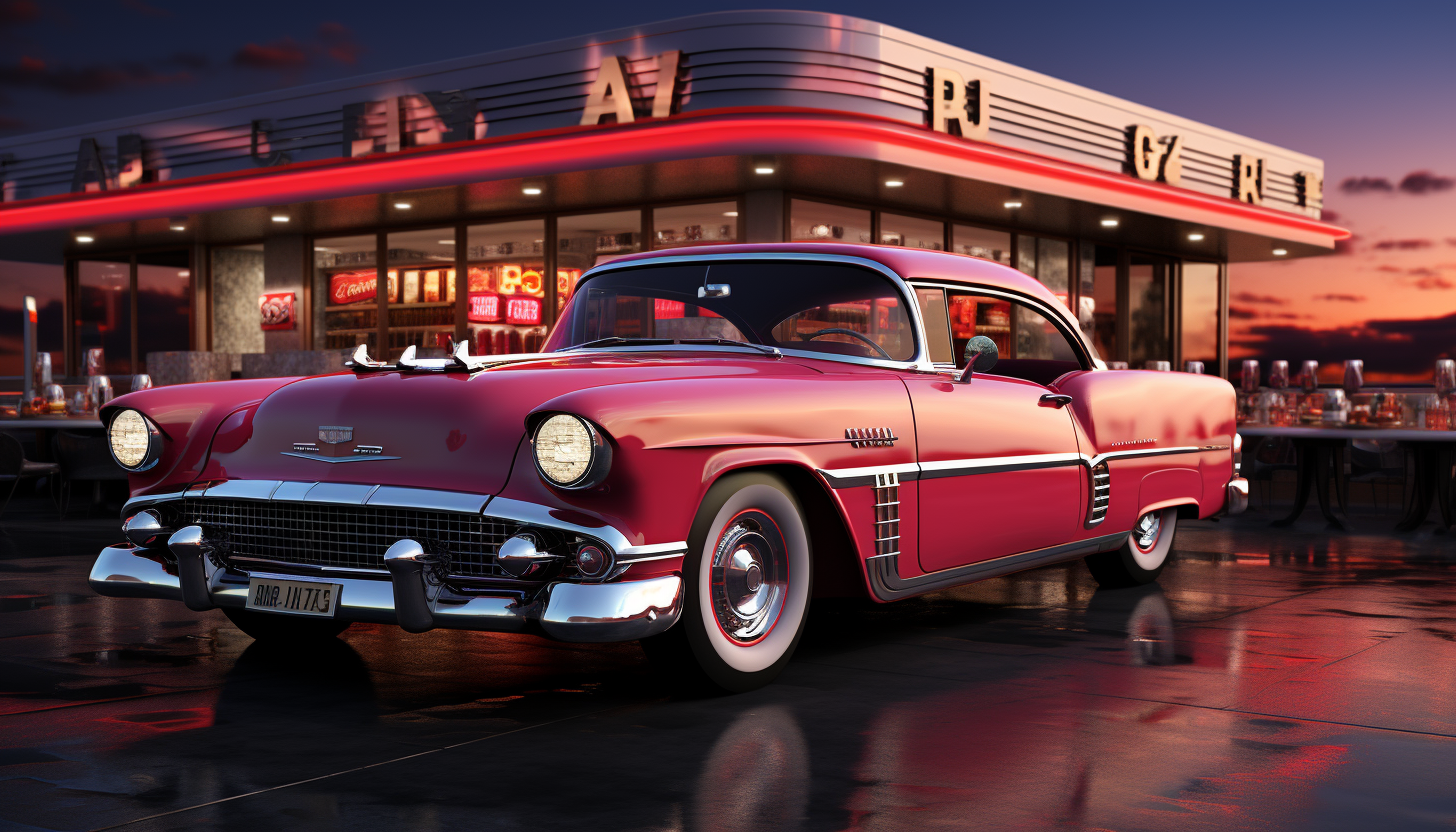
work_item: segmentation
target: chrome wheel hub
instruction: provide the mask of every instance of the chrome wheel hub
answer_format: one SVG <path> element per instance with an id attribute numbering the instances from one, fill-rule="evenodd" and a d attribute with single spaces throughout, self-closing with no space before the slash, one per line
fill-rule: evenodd
<path id="1" fill-rule="evenodd" d="M 1139 548 L 1145 550 L 1151 549 L 1158 539 L 1161 524 L 1160 513 L 1151 512 L 1142 516 L 1138 521 L 1133 532 L 1135 540 Z"/>
<path id="2" fill-rule="evenodd" d="M 783 540 L 772 520 L 761 512 L 749 510 L 734 517 L 721 534 L 714 552 L 710 576 L 711 603 L 719 627 L 728 638 L 740 644 L 752 644 L 765 636 L 778 620 L 787 594 L 788 582 L 787 557 Z"/>

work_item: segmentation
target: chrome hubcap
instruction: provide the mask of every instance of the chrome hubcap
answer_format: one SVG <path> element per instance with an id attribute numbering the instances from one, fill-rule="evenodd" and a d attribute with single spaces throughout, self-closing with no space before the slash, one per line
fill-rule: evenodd
<path id="1" fill-rule="evenodd" d="M 1134 530 L 1135 539 L 1140 549 L 1147 550 L 1151 548 L 1158 539 L 1160 528 L 1160 513 L 1153 512 L 1143 515 L 1139 520 Z"/>
<path id="2" fill-rule="evenodd" d="M 765 636 L 777 621 L 784 605 L 788 584 L 787 560 L 784 542 L 772 520 L 761 512 L 751 510 L 739 514 L 725 528 L 714 551 L 710 579 L 711 601 L 718 625 L 727 637 L 740 644 L 751 644 Z"/>

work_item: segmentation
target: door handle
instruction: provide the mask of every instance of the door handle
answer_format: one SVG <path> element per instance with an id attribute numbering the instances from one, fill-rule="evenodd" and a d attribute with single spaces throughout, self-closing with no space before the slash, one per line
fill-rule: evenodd
<path id="1" fill-rule="evenodd" d="M 1060 408 L 1069 404 L 1074 400 L 1071 396 L 1063 394 L 1049 393 L 1041 396 L 1039 400 L 1039 405 L 1046 407 Z"/>

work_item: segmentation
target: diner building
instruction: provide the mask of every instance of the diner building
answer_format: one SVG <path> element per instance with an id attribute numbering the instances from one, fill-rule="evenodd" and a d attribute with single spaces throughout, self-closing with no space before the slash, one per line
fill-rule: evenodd
<path id="1" fill-rule="evenodd" d="M 1227 375 L 1227 264 L 1326 254 L 1348 233 L 1321 220 L 1322 160 L 1062 81 L 875 22 L 817 12 L 736 11 L 705 14 L 209 104 L 0 140 L 0 374 L 21 375 L 22 297 L 34 297 L 37 344 L 67 376 L 90 369 L 119 379 L 149 371 L 158 382 L 329 371 L 358 343 L 385 358 L 411 345 L 428 352 L 468 338 L 473 354 L 536 350 L 586 268 L 632 251 L 745 242 L 816 240 L 930 248 L 995 260 L 1034 276 L 1067 304 L 1105 361 L 1203 363 L 1207 372 Z M 958 335 L 989 334 L 1010 345 L 1015 322 L 991 308 L 954 310 Z"/>

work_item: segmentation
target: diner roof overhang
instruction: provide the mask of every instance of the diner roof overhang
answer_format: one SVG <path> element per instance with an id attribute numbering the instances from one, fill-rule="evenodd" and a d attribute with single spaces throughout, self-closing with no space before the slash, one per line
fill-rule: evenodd
<path id="1" fill-rule="evenodd" d="M 688 199 L 762 189 L 779 189 L 899 210 L 1199 257 L 1251 261 L 1327 253 L 1349 232 L 1316 219 L 926 130 L 899 121 L 842 113 L 780 108 L 756 108 L 696 112 L 624 125 L 567 128 L 340 160 L 300 163 L 134 187 L 20 201 L 0 208 L 0 258 L 19 234 L 86 230 L 96 241 L 73 252 L 169 244 L 239 242 L 278 233 L 322 234 L 368 227 L 427 223 Z M 285 229 L 269 221 L 281 209 L 291 216 Z M 177 217 L 188 217 L 182 234 L 170 229 Z M 541 188 L 539 196 L 522 193 L 526 184 Z M 407 212 L 392 209 L 402 199 L 412 205 Z M 766 176 L 753 170 L 764 165 L 775 170 Z"/>

